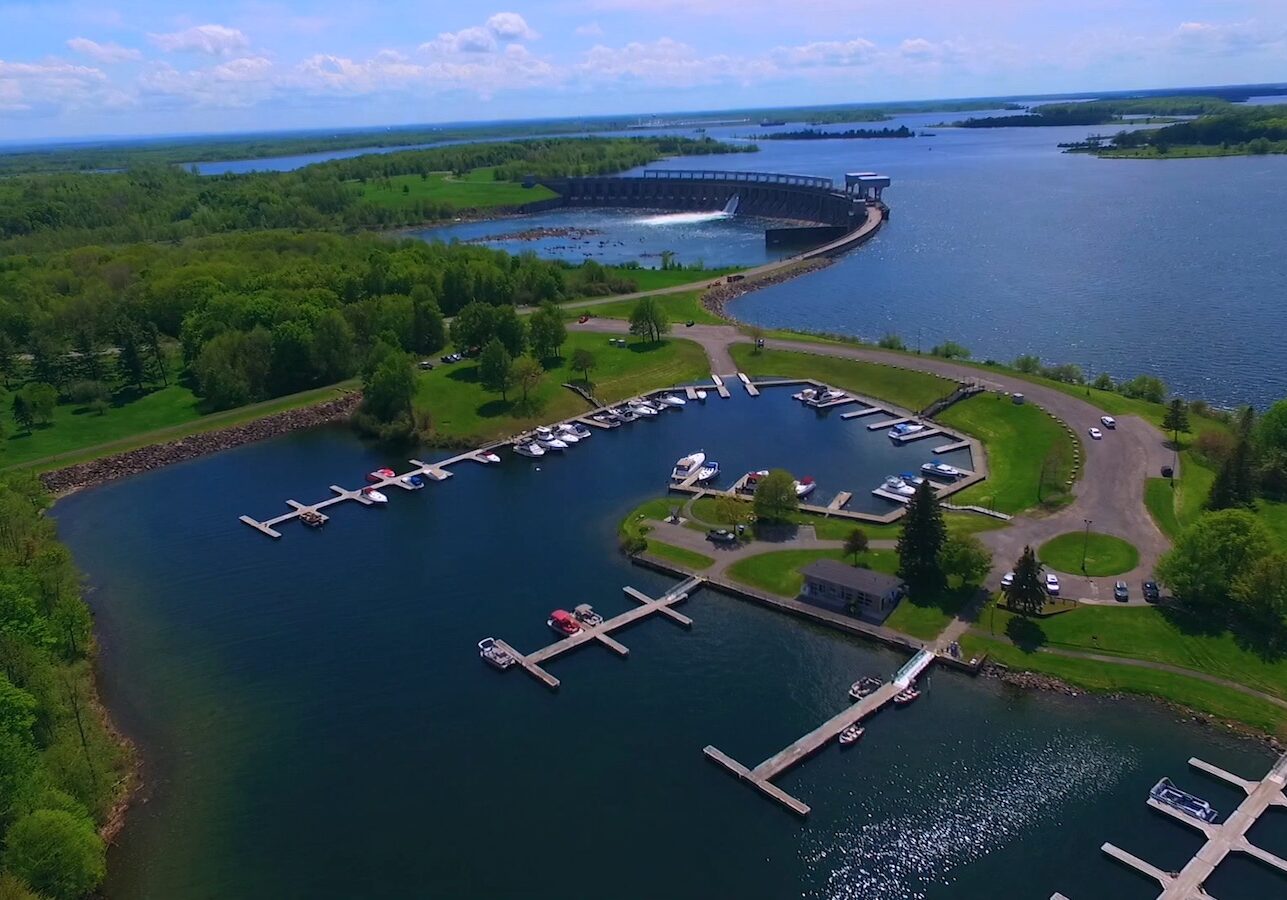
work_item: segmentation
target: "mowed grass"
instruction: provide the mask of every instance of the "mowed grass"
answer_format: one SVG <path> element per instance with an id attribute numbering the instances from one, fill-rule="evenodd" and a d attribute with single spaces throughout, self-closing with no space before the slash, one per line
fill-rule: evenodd
<path id="1" fill-rule="evenodd" d="M 452 205 L 460 209 L 491 209 L 499 207 L 512 207 L 553 197 L 555 193 L 544 187 L 523 188 L 519 183 L 493 180 L 491 168 L 479 168 L 459 177 L 447 172 L 440 173 L 397 175 L 386 178 L 372 179 L 361 185 L 363 199 L 377 206 L 396 209 L 406 207 L 417 201 L 433 201 Z"/>
<path id="2" fill-rule="evenodd" d="M 1028 653 L 1008 644 L 969 632 L 961 641 L 964 656 L 968 658 L 986 653 L 993 659 L 1014 669 L 1038 672 L 1054 676 L 1074 685 L 1098 692 L 1117 692 L 1158 697 L 1207 714 L 1242 723 L 1280 738 L 1287 737 L 1287 710 L 1263 699 L 1183 675 L 1133 666 L 1056 656 L 1048 653 Z"/>
<path id="3" fill-rule="evenodd" d="M 700 570 L 708 568 L 714 564 L 714 559 L 703 554 L 655 540 L 649 539 L 647 548 L 648 552 L 653 555 L 685 568 L 695 570 Z"/>
<path id="4" fill-rule="evenodd" d="M 1023 626 L 1038 643 L 1053 647 L 1148 660 L 1194 670 L 1229 680 L 1287 699 L 1287 657 L 1263 656 L 1227 630 L 1213 633 L 1189 626 L 1181 613 L 1157 607 L 1091 605 L 1086 603 L 1062 614 L 1028 622 Z M 986 614 L 989 628 L 1000 634 L 1006 633 L 1015 614 L 999 608 Z"/>
<path id="5" fill-rule="evenodd" d="M 1131 543 L 1114 536 L 1092 531 L 1088 533 L 1072 532 L 1057 536 L 1041 545 L 1037 554 L 1040 561 L 1048 567 L 1063 573 L 1074 573 L 1083 572 L 1089 576 L 1099 577 L 1116 575 L 1134 569 L 1139 563 L 1139 552 Z"/>
<path id="6" fill-rule="evenodd" d="M 798 510 L 788 518 L 796 525 L 814 527 L 817 539 L 843 541 L 855 529 L 861 529 L 871 541 L 882 540 L 897 540 L 901 531 L 901 523 L 882 524 L 861 522 L 837 517 L 829 517 Z M 952 534 L 972 534 L 1006 527 L 1006 522 L 993 518 L 974 514 L 946 511 L 945 520 Z M 729 523 L 720 519 L 716 499 L 711 497 L 703 497 L 693 501 L 692 512 L 694 517 L 721 527 L 728 527 Z"/>
<path id="7" fill-rule="evenodd" d="M 724 324 L 724 321 L 703 307 L 700 300 L 700 292 L 693 291 L 673 294 L 658 295 L 653 298 L 665 312 L 672 326 L 672 333 L 676 336 L 682 336 L 684 322 L 691 321 L 700 324 Z M 583 314 L 604 318 L 610 318 L 628 320 L 639 299 L 628 299 L 579 308 L 575 307 L 567 310 L 568 317 L 573 318 Z"/>
<path id="8" fill-rule="evenodd" d="M 507 399 L 484 389 L 479 380 L 477 361 L 469 360 L 452 365 L 437 365 L 433 370 L 419 374 L 415 404 L 418 414 L 428 417 L 432 437 L 462 445 L 475 444 L 512 436 L 537 425 L 563 419 L 588 411 L 587 402 L 561 384 L 582 380 L 582 373 L 570 370 L 569 361 L 575 349 L 584 348 L 594 353 L 597 363 L 589 375 L 593 392 L 602 402 L 611 402 L 652 390 L 707 377 L 710 371 L 704 351 L 692 342 L 670 339 L 652 345 L 633 341 L 625 348 L 611 346 L 604 334 L 570 334 L 562 349 L 562 358 L 546 361 L 547 369 L 542 385 L 529 395 L 529 405 L 522 407 L 518 390 L 509 391 Z"/>
<path id="9" fill-rule="evenodd" d="M 1064 483 L 1070 478 L 1075 441 L 1057 421 L 1032 404 L 1016 405 L 999 395 L 980 394 L 952 406 L 937 417 L 941 423 L 978 438 L 987 448 L 989 474 L 987 479 L 953 496 L 952 503 L 980 505 L 1013 514 L 1043 503 L 1050 504 L 1068 497 Z M 1040 490 L 1043 464 L 1050 455 L 1053 459 L 1053 471 L 1047 473 L 1045 491 Z"/>
<path id="10" fill-rule="evenodd" d="M 930 374 L 878 364 L 799 352 L 767 349 L 756 352 L 752 344 L 735 344 L 730 349 L 731 355 L 741 371 L 754 376 L 779 376 L 791 378 L 810 378 L 866 396 L 885 401 L 917 412 L 952 392 L 957 386 L 955 382 Z"/>
<path id="11" fill-rule="evenodd" d="M 819 559 L 836 559 L 852 564 L 854 557 L 845 555 L 842 549 L 827 550 L 796 550 L 772 551 L 740 560 L 728 568 L 727 573 L 733 580 L 783 597 L 794 597 L 798 595 L 803 584 L 803 577 L 800 573 L 800 569 Z M 897 558 L 892 550 L 872 550 L 858 555 L 858 566 L 892 574 L 897 568 Z"/>
<path id="12" fill-rule="evenodd" d="M 638 291 L 647 291 L 663 289 L 689 284 L 704 283 L 702 287 L 707 287 L 729 274 L 742 271 L 743 267 L 672 269 L 619 267 L 607 267 L 609 271 L 618 277 L 635 281 Z"/>

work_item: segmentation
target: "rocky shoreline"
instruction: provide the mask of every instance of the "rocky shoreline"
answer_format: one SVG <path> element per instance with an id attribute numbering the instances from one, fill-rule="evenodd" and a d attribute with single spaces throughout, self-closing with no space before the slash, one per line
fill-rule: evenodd
<path id="1" fill-rule="evenodd" d="M 819 257 L 775 270 L 763 277 L 731 282 L 725 281 L 705 292 L 701 298 L 702 306 L 716 316 L 731 321 L 738 321 L 727 311 L 727 304 L 753 291 L 785 282 L 829 266 L 834 260 L 828 257 Z"/>
<path id="2" fill-rule="evenodd" d="M 196 458 L 306 428 L 348 419 L 361 400 L 361 393 L 355 392 L 342 397 L 310 406 L 285 411 L 231 427 L 192 435 L 170 442 L 142 447 L 114 455 L 42 473 L 40 480 L 56 497 L 113 480 L 154 470 L 174 463 Z"/>

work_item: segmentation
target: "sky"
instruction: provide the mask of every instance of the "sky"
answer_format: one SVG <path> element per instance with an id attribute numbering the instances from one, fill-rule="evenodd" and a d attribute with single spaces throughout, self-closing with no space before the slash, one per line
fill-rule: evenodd
<path id="1" fill-rule="evenodd" d="M 476 2 L 433 0 L 146 0 L 128 1 L 0 0 L 0 142 L 85 136 L 236 132 L 717 109 L 1287 81 L 1287 0 L 483 0 Z"/>

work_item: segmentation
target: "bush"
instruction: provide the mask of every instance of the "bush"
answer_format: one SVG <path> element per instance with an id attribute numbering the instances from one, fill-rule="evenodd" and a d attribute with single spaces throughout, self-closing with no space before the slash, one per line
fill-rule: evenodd
<path id="1" fill-rule="evenodd" d="M 1166 399 L 1167 389 L 1164 383 L 1158 377 L 1146 375 L 1139 375 L 1119 385 L 1119 390 L 1123 395 L 1136 399 L 1140 399 L 1155 403 L 1161 403 Z"/>
<path id="2" fill-rule="evenodd" d="M 972 355 L 970 350 L 964 346 L 954 341 L 947 341 L 942 344 L 934 346 L 931 350 L 931 355 L 938 357 L 949 359 L 969 359 Z"/>
<path id="3" fill-rule="evenodd" d="M 1202 462 L 1214 468 L 1224 463 L 1231 456 L 1237 440 L 1230 433 L 1212 430 L 1200 433 L 1194 441 L 1192 449 Z"/>
<path id="4" fill-rule="evenodd" d="M 893 333 L 888 333 L 879 339 L 878 344 L 879 348 L 894 350 L 906 350 L 905 345 L 901 337 Z"/>
<path id="5" fill-rule="evenodd" d="M 67 392 L 68 398 L 72 403 L 83 405 L 92 405 L 96 402 L 105 402 L 109 400 L 110 394 L 108 386 L 100 381 L 77 381 L 70 385 Z"/>
<path id="6" fill-rule="evenodd" d="M 8 832 L 4 857 L 6 867 L 35 891 L 55 900 L 75 900 L 95 889 L 105 876 L 105 847 L 89 819 L 61 810 L 41 809 L 20 818 Z"/>

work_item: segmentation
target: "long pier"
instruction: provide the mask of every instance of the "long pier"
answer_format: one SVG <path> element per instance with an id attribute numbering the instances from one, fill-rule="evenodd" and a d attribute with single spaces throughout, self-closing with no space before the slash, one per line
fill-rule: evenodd
<path id="1" fill-rule="evenodd" d="M 765 795 L 803 818 L 810 813 L 810 806 L 772 784 L 772 779 L 797 765 L 837 738 L 842 731 L 881 709 L 915 680 L 936 658 L 932 651 L 922 648 L 900 669 L 891 682 L 883 685 L 871 694 L 832 717 L 810 732 L 753 768 L 748 768 L 710 744 L 703 749 L 706 757 Z"/>
<path id="2" fill-rule="evenodd" d="M 1287 782 L 1287 753 L 1283 753 L 1263 779 L 1256 781 L 1244 779 L 1197 758 L 1189 758 L 1189 764 L 1197 769 L 1234 785 L 1244 791 L 1246 798 L 1221 824 L 1206 823 L 1150 798 L 1146 801 L 1150 807 L 1202 833 L 1207 840 L 1179 872 L 1166 872 L 1110 843 L 1104 843 L 1101 848 L 1105 854 L 1157 881 L 1162 889 L 1156 900 L 1211 900 L 1203 885 L 1230 852 L 1242 852 L 1287 875 L 1287 861 L 1249 842 L 1246 837 L 1247 833 L 1269 807 L 1275 805 L 1287 807 L 1284 787 Z M 1055 893 L 1051 900 L 1067 900 L 1063 895 Z"/>
<path id="3" fill-rule="evenodd" d="M 496 645 L 511 655 L 524 670 L 552 690 L 559 689 L 560 681 L 546 670 L 543 664 L 586 643 L 596 641 L 622 657 L 629 656 L 629 649 L 611 637 L 611 633 L 652 615 L 659 614 L 686 628 L 691 628 L 693 620 L 671 608 L 688 598 L 705 580 L 700 576 L 692 576 L 674 587 L 660 597 L 655 599 L 630 586 L 623 588 L 625 594 L 641 604 L 636 607 L 607 620 L 596 626 L 583 625 L 578 632 L 529 654 L 523 654 L 504 641 L 497 640 Z"/>

